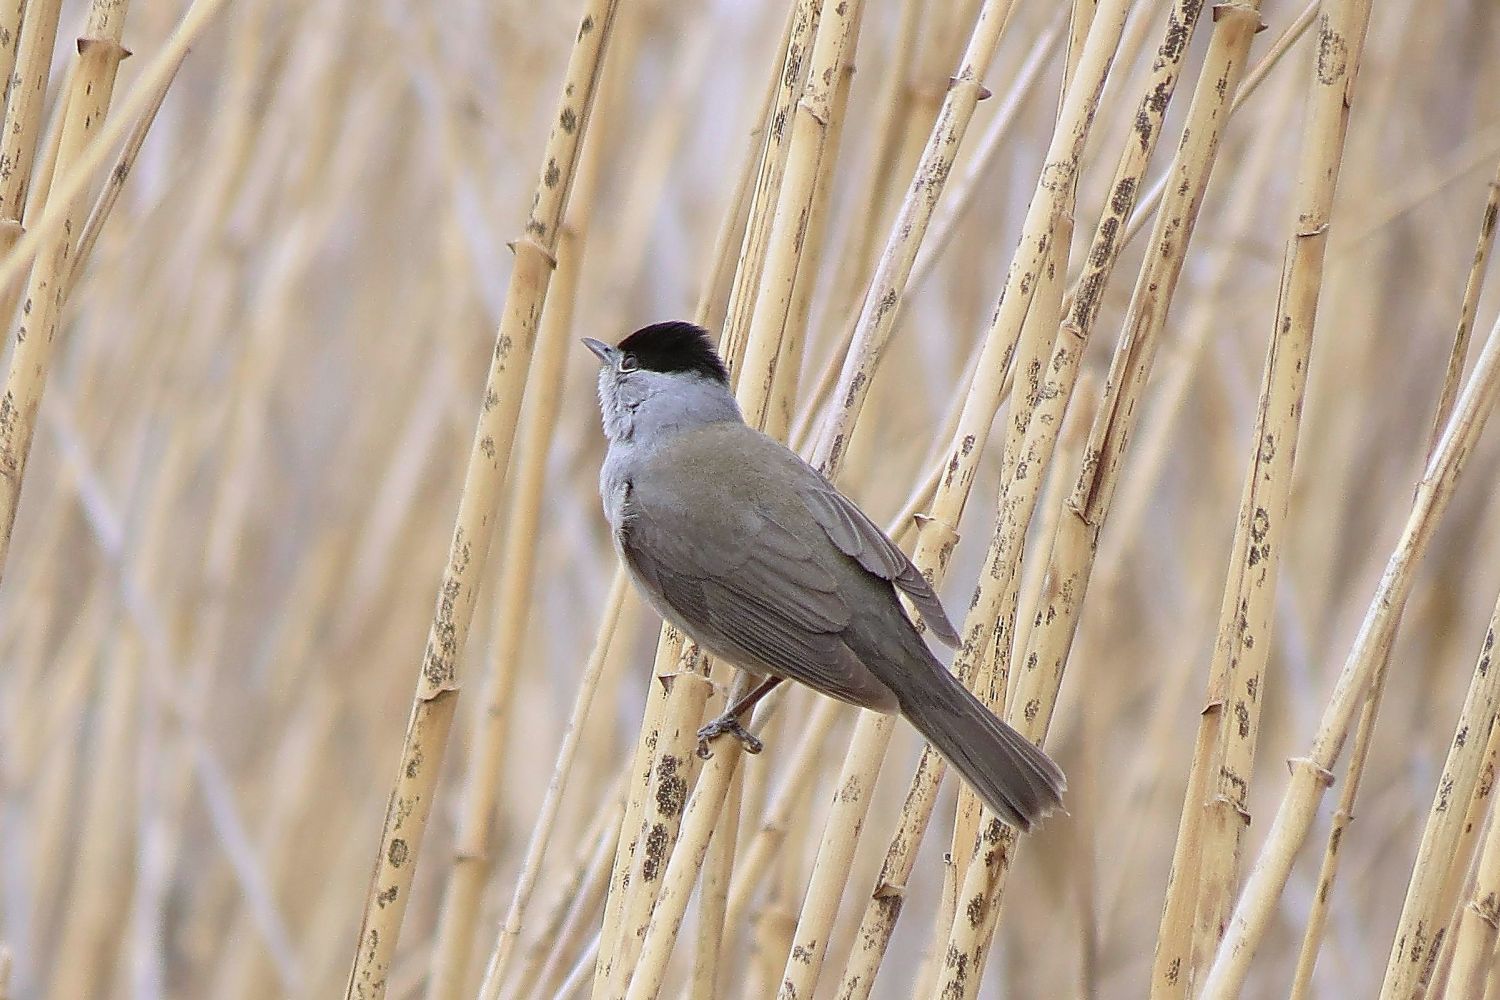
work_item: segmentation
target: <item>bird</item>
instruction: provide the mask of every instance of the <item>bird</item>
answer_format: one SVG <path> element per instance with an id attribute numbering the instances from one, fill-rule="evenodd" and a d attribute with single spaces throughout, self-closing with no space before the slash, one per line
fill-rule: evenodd
<path id="1" fill-rule="evenodd" d="M 740 723 L 757 700 L 783 680 L 793 680 L 831 697 L 872 711 L 901 714 L 963 778 L 994 814 L 1024 832 L 1060 806 L 1066 783 L 1063 772 L 1044 752 L 990 711 L 936 658 L 898 597 L 904 594 L 934 637 L 955 648 L 961 640 L 927 579 L 897 545 L 823 475 L 780 442 L 745 423 L 731 389 L 727 369 L 703 327 L 671 320 L 640 328 L 613 346 L 591 337 L 582 340 L 599 361 L 598 398 L 607 448 L 600 472 L 600 493 L 615 549 L 634 584 L 655 611 L 709 653 L 744 670 L 758 685 L 698 733 L 702 741 L 732 734 L 753 754 L 762 746 Z"/>

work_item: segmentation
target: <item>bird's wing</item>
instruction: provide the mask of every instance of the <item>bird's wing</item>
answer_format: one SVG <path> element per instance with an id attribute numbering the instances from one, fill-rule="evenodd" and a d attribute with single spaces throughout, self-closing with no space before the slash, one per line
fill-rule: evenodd
<path id="1" fill-rule="evenodd" d="M 621 550 L 634 573 L 659 594 L 681 627 L 706 648 L 755 671 L 765 669 L 853 704 L 889 711 L 895 708 L 894 695 L 864 667 L 840 636 L 852 617 L 832 573 L 820 566 L 811 547 L 765 512 L 738 505 L 712 506 L 645 492 L 633 492 L 626 502 L 626 516 L 619 534 Z M 717 543 L 709 552 L 692 540 L 712 537 Z"/>
<path id="2" fill-rule="evenodd" d="M 909 597 L 928 627 L 939 640 L 954 648 L 960 645 L 961 640 L 930 584 L 902 550 L 851 501 L 842 495 L 830 482 L 820 476 L 803 489 L 805 502 L 829 538 L 838 549 L 855 560 L 867 571 L 891 583 Z"/>

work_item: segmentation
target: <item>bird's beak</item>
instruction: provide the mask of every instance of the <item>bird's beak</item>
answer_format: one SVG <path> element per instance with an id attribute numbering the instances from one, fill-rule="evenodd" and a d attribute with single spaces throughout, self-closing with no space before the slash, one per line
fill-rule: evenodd
<path id="1" fill-rule="evenodd" d="M 582 343 L 592 352 L 596 355 L 603 364 L 611 364 L 615 353 L 615 349 L 601 341 L 591 338 L 582 338 Z"/>

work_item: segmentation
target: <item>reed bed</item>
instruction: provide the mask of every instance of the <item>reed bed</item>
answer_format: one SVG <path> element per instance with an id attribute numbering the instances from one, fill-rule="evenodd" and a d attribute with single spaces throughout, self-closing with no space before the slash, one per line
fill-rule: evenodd
<path id="1" fill-rule="evenodd" d="M 593 1000 L 1121 997 L 1500 998 L 1497 621 L 1500 586 L 1500 318 L 1492 253 L 1500 195 L 1500 7 L 1401 0 L 1073 0 L 834 0 L 400 4 L 0 0 L 0 316 L 0 997 L 586 998 Z M 695 734 L 738 681 L 644 608 L 618 567 L 598 507 L 594 361 L 576 338 L 612 339 L 661 318 L 694 318 L 718 337 L 748 420 L 789 441 L 887 527 L 939 589 L 965 639 L 952 668 L 1069 773 L 1066 810 L 1023 837 L 987 814 L 904 723 L 782 688 L 756 710 L 763 755 L 722 740 L 701 760 Z"/>

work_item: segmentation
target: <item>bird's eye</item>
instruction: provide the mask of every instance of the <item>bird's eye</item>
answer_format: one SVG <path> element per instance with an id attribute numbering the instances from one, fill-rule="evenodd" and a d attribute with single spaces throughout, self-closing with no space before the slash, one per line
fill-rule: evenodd
<path id="1" fill-rule="evenodd" d="M 627 353 L 622 356 L 620 361 L 618 367 L 621 372 L 628 372 L 635 371 L 638 367 L 638 362 L 635 356 Z"/>

